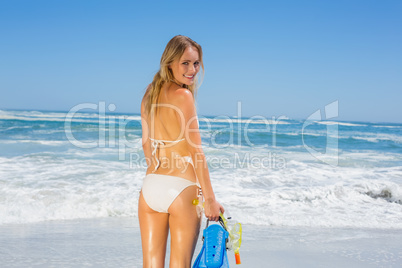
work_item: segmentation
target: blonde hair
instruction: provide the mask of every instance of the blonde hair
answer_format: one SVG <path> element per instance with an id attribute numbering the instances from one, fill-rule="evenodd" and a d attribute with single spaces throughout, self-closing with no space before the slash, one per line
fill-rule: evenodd
<path id="1" fill-rule="evenodd" d="M 162 55 L 160 62 L 160 69 L 155 75 L 151 84 L 147 91 L 147 95 L 145 101 L 145 111 L 149 116 L 153 111 L 153 105 L 151 105 L 156 103 L 161 91 L 162 86 L 167 82 L 175 81 L 172 71 L 169 67 L 175 60 L 179 60 L 187 47 L 193 47 L 197 49 L 199 54 L 200 65 L 202 70 L 201 72 L 203 75 L 204 69 L 202 58 L 202 49 L 200 45 L 188 37 L 187 36 L 177 35 L 172 38 L 168 43 Z M 195 97 L 198 86 L 198 73 L 193 84 L 189 86 L 184 85 Z"/>

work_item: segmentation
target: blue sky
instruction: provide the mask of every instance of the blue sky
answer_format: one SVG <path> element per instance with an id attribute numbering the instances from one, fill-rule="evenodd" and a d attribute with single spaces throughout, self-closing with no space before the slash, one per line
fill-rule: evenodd
<path id="1" fill-rule="evenodd" d="M 176 34 L 187 35 L 202 45 L 204 53 L 205 77 L 197 98 L 199 115 L 237 115 L 237 102 L 242 102 L 242 116 L 282 116 L 303 119 L 334 101 L 339 101 L 338 120 L 382 122 L 402 122 L 402 1 L 309 1 L 130 1 L 76 0 L 44 1 L 0 0 L 0 109 L 68 110 L 80 103 L 97 103 L 101 101 L 116 104 L 116 112 L 138 113 L 144 89 L 158 69 L 160 57 L 167 42 Z"/>

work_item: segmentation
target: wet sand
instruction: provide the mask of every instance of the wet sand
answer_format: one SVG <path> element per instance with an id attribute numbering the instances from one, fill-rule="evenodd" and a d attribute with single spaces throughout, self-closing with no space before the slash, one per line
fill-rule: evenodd
<path id="1" fill-rule="evenodd" d="M 142 267 L 142 258 L 139 228 L 136 218 L 104 218 L 98 219 L 59 221 L 53 221 L 25 224 L 10 224 L 0 226 L 0 259 L 1 267 Z M 346 267 L 398 267 L 402 261 L 402 229 L 315 228 L 303 227 L 294 228 L 245 225 L 243 229 L 243 241 L 240 252 L 242 264 L 236 266 L 233 252 L 228 251 L 230 267 Z M 201 247 L 201 240 L 199 240 L 195 255 L 197 255 Z"/>

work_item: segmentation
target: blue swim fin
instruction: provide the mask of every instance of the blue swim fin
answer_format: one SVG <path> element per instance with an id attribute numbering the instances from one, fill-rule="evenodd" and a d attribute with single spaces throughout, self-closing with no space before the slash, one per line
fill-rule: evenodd
<path id="1" fill-rule="evenodd" d="M 193 268 L 228 268 L 229 266 L 227 255 L 226 245 L 226 241 L 229 235 L 227 231 L 219 224 L 213 224 L 206 228 L 203 232 L 203 239 L 204 239 L 202 248 L 193 265 Z"/>

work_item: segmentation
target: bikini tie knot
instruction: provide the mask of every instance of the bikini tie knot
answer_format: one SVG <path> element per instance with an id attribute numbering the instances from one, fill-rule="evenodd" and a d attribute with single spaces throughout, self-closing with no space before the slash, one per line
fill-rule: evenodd
<path id="1" fill-rule="evenodd" d="M 153 143 L 151 143 L 153 148 L 152 155 L 155 156 L 155 159 L 157 163 L 153 171 L 154 173 L 157 170 L 160 165 L 160 161 L 159 160 L 157 156 L 156 158 L 156 153 L 160 145 L 165 145 L 165 143 L 163 141 L 159 140 L 152 139 L 151 142 Z"/>

